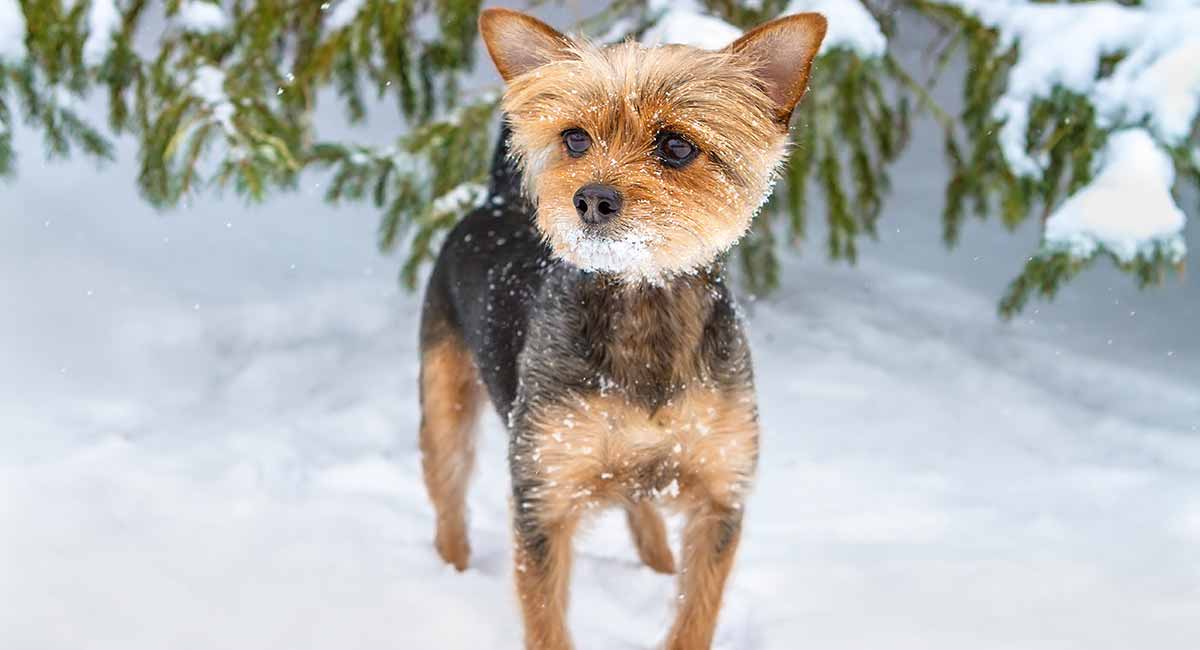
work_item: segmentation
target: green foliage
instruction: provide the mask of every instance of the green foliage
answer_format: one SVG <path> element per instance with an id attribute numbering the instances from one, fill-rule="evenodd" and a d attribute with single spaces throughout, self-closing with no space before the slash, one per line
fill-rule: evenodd
<path id="1" fill-rule="evenodd" d="M 1032 295 L 1037 294 L 1044 298 L 1052 298 L 1063 284 L 1093 264 L 1097 258 L 1093 257 L 1085 260 L 1078 259 L 1066 252 L 1056 252 L 1046 255 L 1040 255 L 1029 258 L 1022 273 L 1011 282 L 999 304 L 999 311 L 1003 317 L 1012 317 L 1023 309 Z"/>
<path id="2" fill-rule="evenodd" d="M 893 100 L 895 88 L 885 89 L 883 80 L 893 61 L 864 61 L 851 52 L 836 50 L 818 59 L 820 73 L 814 81 L 807 97 L 797 111 L 796 147 L 782 176 L 782 187 L 776 194 L 781 197 L 761 218 L 768 222 L 785 220 L 789 241 L 794 244 L 805 238 L 810 180 L 821 191 L 826 209 L 828 255 L 834 259 L 857 260 L 857 238 L 866 235 L 874 238 L 883 198 L 890 186 L 888 166 L 902 150 L 909 132 L 909 100 L 905 95 Z"/>
<path id="3" fill-rule="evenodd" d="M 64 7 L 61 2 L 25 2 L 24 6 L 28 35 L 25 44 L 27 56 L 24 62 L 0 62 L 0 176 L 10 176 L 15 173 L 17 158 L 11 141 L 14 122 L 14 103 L 26 122 L 42 133 L 47 157 L 58 158 L 69 156 L 77 148 L 90 155 L 105 159 L 112 158 L 112 147 L 108 140 L 81 115 L 79 99 L 88 86 L 89 79 L 81 67 L 83 35 L 78 27 L 85 6 Z"/>
<path id="4" fill-rule="evenodd" d="M 946 155 L 953 173 L 947 186 L 943 219 L 943 237 L 949 247 L 957 243 L 968 206 L 979 219 L 997 212 L 1005 226 L 1014 230 L 1036 212 L 1043 222 L 1063 200 L 1090 182 L 1096 171 L 1096 156 L 1105 147 L 1109 132 L 1099 126 L 1096 111 L 1087 98 L 1057 86 L 1048 98 L 1038 98 L 1031 104 L 1025 138 L 1025 150 L 1045 162 L 1040 178 L 1020 176 L 1007 165 L 998 137 L 1003 123 L 993 115 L 993 109 L 1005 88 L 1008 72 L 1020 55 L 1019 43 L 1002 51 L 997 33 L 958 8 L 924 0 L 914 0 L 913 7 L 961 36 L 967 66 L 963 87 L 963 108 L 956 127 L 947 128 Z M 999 305 L 1000 316 L 1010 319 L 1022 309 L 1033 294 L 1050 300 L 1067 282 L 1102 257 L 1108 257 L 1117 267 L 1133 276 L 1141 288 L 1162 282 L 1172 268 L 1182 268 L 1178 253 L 1159 246 L 1125 261 L 1105 250 L 1081 260 L 1044 242 L 1010 285 Z M 1200 180 L 1200 156 L 1191 155 L 1187 146 L 1172 149 L 1177 174 L 1195 184 Z M 1117 51 L 1100 60 L 1099 77 L 1110 76 L 1125 54 Z M 1190 141 L 1200 141 L 1200 121 Z"/>
<path id="5" fill-rule="evenodd" d="M 1130 261 L 1122 260 L 1108 251 L 1085 258 L 1076 257 L 1066 251 L 1058 251 L 1047 249 L 1028 259 L 1020 275 L 1011 282 L 999 304 L 998 311 L 1003 318 L 1011 318 L 1019 314 L 1034 294 L 1046 299 L 1052 299 L 1064 285 L 1084 270 L 1092 266 L 1102 257 L 1106 257 L 1121 270 L 1133 276 L 1140 289 L 1161 283 L 1168 274 L 1178 268 L 1179 264 L 1173 254 L 1159 246 L 1150 253 L 1140 255 Z"/>
<path id="6" fill-rule="evenodd" d="M 479 135 L 487 133 L 497 107 L 496 97 L 484 97 L 441 120 L 429 121 L 405 135 L 392 148 L 378 149 L 324 143 L 314 146 L 313 161 L 316 166 L 331 168 L 334 172 L 325 198 L 332 202 L 369 200 L 384 213 L 378 234 L 381 250 L 390 250 L 397 245 L 402 234 L 409 234 L 408 254 L 401 276 L 408 287 L 414 286 L 419 266 L 436 255 L 436 236 L 450 228 L 479 196 L 472 188 L 485 184 L 491 160 L 491 141 Z"/>
<path id="7" fill-rule="evenodd" d="M 948 129 L 946 140 L 946 156 L 951 165 L 951 178 L 947 185 L 943 218 L 943 238 L 949 247 L 957 243 L 968 208 L 981 219 L 997 211 L 1006 227 L 1014 229 L 1026 220 L 1037 206 L 1041 206 L 1043 219 L 1065 197 L 1090 181 L 1093 173 L 1093 157 L 1103 147 L 1106 135 L 1096 124 L 1095 111 L 1085 97 L 1057 88 L 1049 99 L 1039 99 L 1032 104 L 1026 136 L 1026 150 L 1048 161 L 1041 179 L 1020 176 L 1010 168 L 1002 152 L 998 136 L 1004 123 L 993 115 L 993 109 L 1005 88 L 1008 71 L 1020 55 L 1017 47 L 999 51 L 999 38 L 996 33 L 959 9 L 920 1 L 917 5 L 936 19 L 946 21 L 963 35 L 967 71 L 963 86 L 963 107 L 959 120 L 967 145 L 961 144 L 956 129 Z"/>
<path id="8" fill-rule="evenodd" d="M 80 152 L 103 160 L 112 157 L 111 136 L 127 134 L 139 142 L 138 188 L 149 203 L 166 209 L 207 188 L 229 188 L 252 202 L 294 187 L 307 169 L 329 174 L 326 199 L 334 203 L 368 201 L 381 212 L 379 248 L 404 250 L 403 280 L 411 287 L 422 265 L 434 255 L 440 237 L 480 195 L 487 176 L 497 105 L 495 95 L 463 96 L 460 83 L 474 62 L 478 0 L 363 0 L 353 19 L 337 27 L 329 19 L 348 0 L 231 0 L 221 3 L 228 23 L 219 29 L 190 29 L 180 21 L 182 1 L 117 0 L 121 18 L 102 62 L 85 62 L 88 0 L 20 0 L 27 24 L 26 61 L 0 63 L 0 177 L 15 175 L 17 163 L 11 131 L 17 116 L 42 135 L 50 158 Z M 907 145 L 912 111 L 926 111 L 942 125 L 950 171 L 942 217 L 943 238 L 948 247 L 958 243 L 966 217 L 998 214 L 1005 227 L 1016 228 L 1037 213 L 1042 220 L 1065 198 L 1090 180 L 1107 137 L 1086 98 L 1061 90 L 1033 103 L 1025 136 L 1027 150 L 1046 165 L 1037 179 L 1014 174 L 1002 153 L 994 107 L 1020 54 L 1019 46 L 1002 48 L 998 34 L 959 9 L 931 0 L 865 0 L 886 31 L 894 34 L 897 12 L 908 11 L 940 25 L 948 38 L 933 53 L 937 72 L 958 52 L 966 59 L 961 113 L 949 116 L 929 96 L 934 78 L 919 81 L 889 55 L 867 61 L 850 50 L 833 49 L 818 57 L 810 91 L 795 115 L 794 150 L 773 196 L 737 250 L 742 276 L 753 291 L 766 291 L 780 284 L 779 250 L 807 238 L 814 196 L 821 197 L 829 258 L 854 262 L 863 237 L 873 238 L 890 182 L 889 167 Z M 1044 246 L 1032 255 L 1000 304 L 1001 315 L 1013 316 L 1035 295 L 1047 298 L 1098 258 L 1079 260 Z M 361 122 L 379 102 L 393 107 L 405 124 L 396 141 L 365 145 L 320 139 L 311 119 L 321 99 L 336 101 L 350 123 Z M 615 0 L 582 23 L 583 30 L 612 40 L 641 34 L 658 19 L 645 0 Z M 788 0 L 704 0 L 709 12 L 742 29 L 779 15 Z M 1165 277 L 1176 259 L 1160 249 L 1117 264 L 1144 286 Z M 1179 177 L 1200 185 L 1200 136 L 1171 150 Z M 80 108 L 93 91 L 107 98 L 107 134 L 91 124 Z M 1101 75 L 1111 74 L 1122 53 L 1101 60 Z M 151 34 L 148 27 L 166 18 L 167 29 Z"/>
<path id="9" fill-rule="evenodd" d="M 120 4 L 121 22 L 103 62 L 90 67 L 83 59 L 88 2 L 70 3 L 69 9 L 59 0 L 28 0 L 22 4 L 27 22 L 28 61 L 0 69 L 0 172 L 12 173 L 14 165 L 8 130 L 12 120 L 5 98 L 15 94 L 29 124 L 43 132 L 50 155 L 68 155 L 74 146 L 103 159 L 111 155 L 111 142 L 79 116 L 75 107 L 91 89 L 104 89 L 108 100 L 108 125 L 114 134 L 130 133 L 138 137 L 140 156 L 139 190 L 151 204 L 165 209 L 211 184 L 230 188 L 250 200 L 261 200 L 274 191 L 292 188 L 306 167 L 327 162 L 330 147 L 318 142 L 310 119 L 325 88 L 333 87 L 351 123 L 365 119 L 369 91 L 380 101 L 391 97 L 415 134 L 459 103 L 458 75 L 474 61 L 475 22 L 480 0 L 417 2 L 413 0 L 364 0 L 354 19 L 336 28 L 329 25 L 332 3 L 307 0 L 237 0 L 225 4 L 229 24 L 223 29 L 192 29 L 180 21 L 182 2 L 169 0 L 161 6 L 169 25 L 159 36 L 152 58 L 144 58 L 133 44 L 151 21 L 146 0 L 133 0 Z M 402 193 L 403 187 L 427 188 L 410 177 L 417 165 L 408 165 L 402 173 L 389 175 L 384 193 Z M 438 40 L 417 38 L 417 22 L 434 21 L 441 28 Z"/>

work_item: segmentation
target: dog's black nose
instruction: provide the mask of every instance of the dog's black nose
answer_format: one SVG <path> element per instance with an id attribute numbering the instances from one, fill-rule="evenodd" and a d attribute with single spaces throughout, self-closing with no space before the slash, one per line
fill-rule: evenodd
<path id="1" fill-rule="evenodd" d="M 580 217 L 586 224 L 597 225 L 605 223 L 613 219 L 619 214 L 622 204 L 621 195 L 612 186 L 596 184 L 589 184 L 581 188 L 574 194 L 573 202 Z"/>

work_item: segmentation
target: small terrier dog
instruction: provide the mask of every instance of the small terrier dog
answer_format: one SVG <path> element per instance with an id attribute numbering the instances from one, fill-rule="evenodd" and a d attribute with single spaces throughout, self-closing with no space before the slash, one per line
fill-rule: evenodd
<path id="1" fill-rule="evenodd" d="M 718 52 L 683 46 L 644 47 L 633 42 L 603 47 L 567 37 L 532 17 L 510 10 L 488 9 L 480 17 L 480 32 L 507 89 L 501 104 L 507 118 L 491 176 L 490 201 L 461 220 L 445 241 L 427 285 L 420 328 L 421 447 L 425 482 L 436 511 L 435 547 L 445 561 L 463 571 L 469 559 L 465 498 L 474 456 L 473 426 L 485 391 L 509 429 L 515 575 L 528 649 L 563 650 L 572 647 L 565 621 L 573 533 L 587 515 L 603 505 L 624 507 L 638 554 L 656 572 L 676 572 L 658 505 L 685 512 L 677 616 L 664 645 L 671 650 L 710 648 L 724 587 L 740 537 L 743 507 L 758 461 L 758 424 L 749 351 L 734 299 L 724 279 L 723 253 L 746 232 L 787 152 L 789 118 L 807 88 L 810 65 L 826 31 L 826 19 L 810 12 L 766 22 Z"/>

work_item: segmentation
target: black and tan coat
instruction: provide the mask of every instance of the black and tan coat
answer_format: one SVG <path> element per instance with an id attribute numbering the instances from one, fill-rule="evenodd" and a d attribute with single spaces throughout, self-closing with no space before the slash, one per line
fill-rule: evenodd
<path id="1" fill-rule="evenodd" d="M 516 578 L 529 649 L 563 650 L 572 646 L 565 623 L 572 536 L 581 520 L 601 508 L 625 508 L 638 553 L 652 569 L 680 575 L 680 607 L 665 646 L 675 650 L 702 650 L 711 644 L 723 589 L 740 538 L 743 508 L 757 462 L 759 436 L 749 350 L 733 297 L 724 279 L 721 254 L 745 232 L 785 152 L 788 118 L 806 87 L 809 64 L 824 33 L 824 19 L 811 13 L 767 23 L 718 53 L 675 46 L 649 49 L 630 43 L 603 49 L 573 41 L 526 15 L 491 9 L 481 18 L 481 32 L 509 89 L 504 101 L 509 123 L 496 156 L 489 201 L 463 219 L 447 238 L 429 281 L 421 323 L 421 445 L 426 483 L 437 513 L 436 550 L 460 571 L 469 564 L 465 493 L 474 458 L 472 428 L 486 398 L 509 426 Z M 578 189 L 599 182 L 624 198 L 619 214 L 602 226 L 579 223 Z M 697 150 L 687 165 L 661 165 L 653 150 L 664 133 L 678 134 Z M 678 567 L 667 541 L 659 506 L 682 511 L 687 519 Z M 564 132 L 585 130 L 591 147 L 583 154 L 563 150 Z M 611 244 L 613 254 L 596 263 L 596 252 Z"/>

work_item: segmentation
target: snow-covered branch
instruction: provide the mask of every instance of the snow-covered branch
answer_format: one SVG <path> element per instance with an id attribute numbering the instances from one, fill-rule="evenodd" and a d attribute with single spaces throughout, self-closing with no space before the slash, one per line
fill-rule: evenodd
<path id="1" fill-rule="evenodd" d="M 1110 138 L 1097 160 L 1095 177 L 1050 214 L 1046 222 L 1044 248 L 1046 253 L 1066 252 L 1081 260 L 1106 251 L 1122 263 L 1154 259 L 1160 251 L 1171 264 L 1182 260 L 1185 250 L 1181 234 L 1185 217 L 1170 195 L 1175 178 L 1170 150 L 1188 146 L 1200 107 L 1200 3 L 1193 0 L 1157 0 L 1136 8 L 1108 2 L 1057 4 L 1028 2 L 1024 0 L 941 0 L 942 4 L 957 6 L 999 33 L 998 52 L 1016 48 L 1018 55 L 1008 73 L 1006 88 L 996 103 L 992 115 L 1003 123 L 999 139 L 1005 162 L 1016 175 L 1040 179 L 1049 165 L 1045 151 L 1029 142 L 1028 131 L 1033 104 L 1063 90 L 1085 99 L 1093 107 L 1096 124 Z"/>

